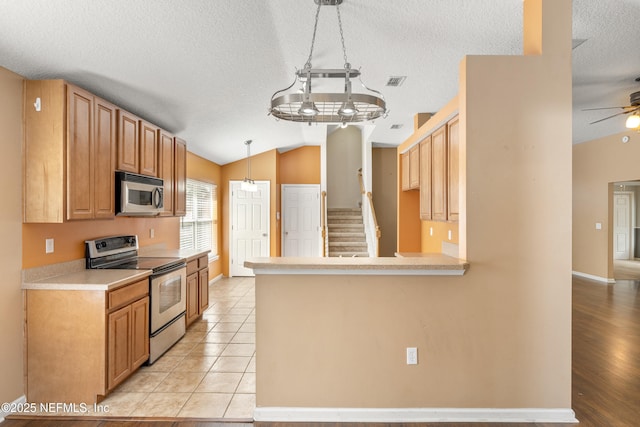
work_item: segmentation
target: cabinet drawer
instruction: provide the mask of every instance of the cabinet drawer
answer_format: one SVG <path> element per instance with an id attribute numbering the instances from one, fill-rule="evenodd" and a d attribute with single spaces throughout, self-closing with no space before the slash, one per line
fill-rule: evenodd
<path id="1" fill-rule="evenodd" d="M 198 271 L 198 261 L 199 260 L 195 259 L 190 261 L 187 263 L 187 270 L 186 274 L 189 275 Z"/>
<path id="2" fill-rule="evenodd" d="M 115 290 L 108 293 L 108 309 L 110 310 L 119 307 L 148 295 L 149 291 L 149 283 L 148 279 L 140 281 Z"/>
<path id="3" fill-rule="evenodd" d="M 198 269 L 202 269 L 206 267 L 208 267 L 208 255 L 205 255 L 198 258 Z"/>

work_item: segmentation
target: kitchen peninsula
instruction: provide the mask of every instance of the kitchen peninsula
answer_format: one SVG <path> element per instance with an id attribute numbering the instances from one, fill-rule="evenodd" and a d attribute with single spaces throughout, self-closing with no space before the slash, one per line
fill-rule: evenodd
<path id="1" fill-rule="evenodd" d="M 459 362 L 459 354 L 471 350 L 451 347 L 462 336 L 474 333 L 467 329 L 465 307 L 471 302 L 463 296 L 469 289 L 464 283 L 469 266 L 466 261 L 439 254 L 423 254 L 418 257 L 372 258 L 254 258 L 245 262 L 246 267 L 253 268 L 256 276 L 256 327 L 257 387 L 255 419 L 261 421 L 288 419 L 295 420 L 310 420 L 310 412 L 332 408 L 389 408 L 409 406 L 422 406 L 425 401 L 443 396 L 442 387 L 433 387 L 434 383 L 445 384 L 447 375 Z M 419 365 L 405 365 L 406 347 L 418 348 Z M 459 310 L 449 310 L 453 303 Z"/>

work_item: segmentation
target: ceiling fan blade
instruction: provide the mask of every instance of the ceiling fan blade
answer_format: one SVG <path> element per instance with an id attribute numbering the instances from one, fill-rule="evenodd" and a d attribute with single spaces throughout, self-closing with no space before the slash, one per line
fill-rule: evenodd
<path id="1" fill-rule="evenodd" d="M 601 122 L 617 116 L 627 114 L 638 110 L 638 108 L 634 108 L 634 109 L 629 110 L 618 113 L 595 121 L 590 123 L 591 124 L 593 124 Z"/>
<path id="2" fill-rule="evenodd" d="M 631 108 L 634 106 L 623 106 L 619 107 L 609 107 L 595 108 L 591 108 L 583 109 L 580 111 L 593 111 L 597 110 L 614 109 L 624 109 Z"/>

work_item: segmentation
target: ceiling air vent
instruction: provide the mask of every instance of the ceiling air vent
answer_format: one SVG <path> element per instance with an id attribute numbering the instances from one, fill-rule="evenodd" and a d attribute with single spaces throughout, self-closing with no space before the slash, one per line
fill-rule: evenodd
<path id="1" fill-rule="evenodd" d="M 395 129 L 399 129 L 403 127 L 403 124 L 395 124 L 391 125 L 390 129 L 394 130 Z"/>
<path id="2" fill-rule="evenodd" d="M 406 78 L 406 76 L 390 76 L 386 84 L 386 86 L 394 87 L 398 87 L 402 85 Z"/>

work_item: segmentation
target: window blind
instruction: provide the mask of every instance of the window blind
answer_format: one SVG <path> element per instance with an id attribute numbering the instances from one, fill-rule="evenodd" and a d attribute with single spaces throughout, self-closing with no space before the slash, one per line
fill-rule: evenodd
<path id="1" fill-rule="evenodd" d="M 181 218 L 180 239 L 180 249 L 186 249 L 211 250 L 211 255 L 217 255 L 217 185 L 195 180 L 187 179 L 186 188 L 186 215 Z"/>

